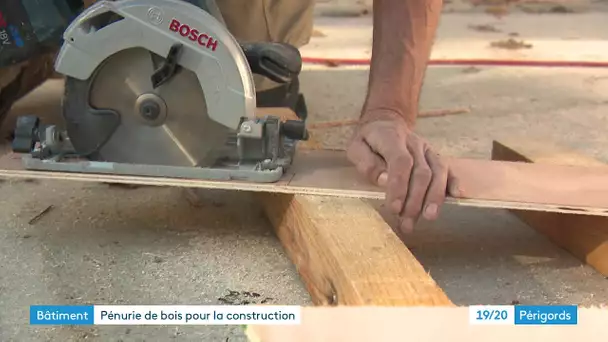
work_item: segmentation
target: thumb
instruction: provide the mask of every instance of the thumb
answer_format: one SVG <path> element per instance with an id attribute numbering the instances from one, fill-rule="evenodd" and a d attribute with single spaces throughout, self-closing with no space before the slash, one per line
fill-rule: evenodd
<path id="1" fill-rule="evenodd" d="M 384 171 L 378 176 L 377 182 L 379 186 L 383 187 L 387 185 L 388 181 L 388 172 Z"/>
<path id="2" fill-rule="evenodd" d="M 451 169 L 449 169 L 448 172 L 448 176 L 447 185 L 448 195 L 455 198 L 461 198 L 465 197 L 465 194 L 460 181 L 456 175 L 455 175 Z"/>

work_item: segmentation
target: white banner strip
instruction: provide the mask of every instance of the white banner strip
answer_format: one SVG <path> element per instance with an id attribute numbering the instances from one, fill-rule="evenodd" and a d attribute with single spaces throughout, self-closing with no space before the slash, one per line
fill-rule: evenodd
<path id="1" fill-rule="evenodd" d="M 195 305 L 94 305 L 94 325 L 101 325 L 254 325 L 258 324 L 269 325 L 297 325 L 301 323 L 301 307 L 297 306 L 217 306 Z"/>

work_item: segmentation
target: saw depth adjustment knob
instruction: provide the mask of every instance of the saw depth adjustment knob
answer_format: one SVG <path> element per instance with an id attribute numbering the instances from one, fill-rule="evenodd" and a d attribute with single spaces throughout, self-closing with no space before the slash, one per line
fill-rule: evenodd
<path id="1" fill-rule="evenodd" d="M 12 143 L 12 150 L 16 153 L 31 153 L 39 139 L 38 131 L 40 122 L 39 118 L 33 115 L 28 115 L 24 116 L 19 116 L 17 119 L 14 132 L 14 137 Z"/>
<path id="2" fill-rule="evenodd" d="M 281 124 L 281 134 L 286 137 L 293 140 L 299 140 L 304 141 L 308 140 L 309 136 L 306 126 L 304 121 L 296 120 L 287 120 Z"/>

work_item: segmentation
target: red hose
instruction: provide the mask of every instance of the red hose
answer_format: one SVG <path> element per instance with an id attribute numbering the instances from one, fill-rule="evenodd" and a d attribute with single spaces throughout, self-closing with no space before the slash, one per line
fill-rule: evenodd
<path id="1" fill-rule="evenodd" d="M 536 61 L 530 60 L 499 60 L 477 59 L 439 59 L 429 61 L 429 65 L 438 65 L 487 66 L 500 66 L 523 67 L 573 67 L 596 68 L 604 68 L 608 67 L 608 62 L 588 61 L 547 61 L 540 60 Z M 302 62 L 310 64 L 321 64 L 334 66 L 345 65 L 370 65 L 370 59 L 359 59 L 327 58 L 313 57 L 303 57 Z"/>

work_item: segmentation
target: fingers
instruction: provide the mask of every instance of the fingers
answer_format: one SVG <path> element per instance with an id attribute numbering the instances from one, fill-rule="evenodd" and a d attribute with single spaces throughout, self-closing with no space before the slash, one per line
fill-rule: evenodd
<path id="1" fill-rule="evenodd" d="M 436 153 L 429 149 L 426 149 L 425 156 L 432 173 L 432 179 L 427 191 L 423 211 L 423 217 L 428 220 L 433 220 L 437 218 L 439 214 L 439 208 L 445 202 L 447 185 L 450 172 L 447 166 Z"/>
<path id="2" fill-rule="evenodd" d="M 414 163 L 415 162 L 405 146 L 403 148 L 395 149 L 390 156 L 386 157 L 388 160 L 388 175 L 386 201 L 389 208 L 393 213 L 398 215 L 402 213 L 405 201 L 409 191 L 410 177 Z"/>
<path id="3" fill-rule="evenodd" d="M 413 141 L 408 145 L 408 149 L 413 158 L 413 165 L 409 182 L 407 195 L 401 216 L 401 229 L 405 232 L 412 232 L 415 223 L 418 219 L 425 203 L 425 196 L 433 178 L 433 173 L 426 159 L 425 152 L 425 145 L 417 141 Z"/>
<path id="4" fill-rule="evenodd" d="M 391 126 L 387 126 L 370 133 L 365 136 L 365 141 L 371 150 L 375 151 L 382 156 L 386 163 L 388 169 L 386 173 L 386 186 L 387 190 L 386 195 L 386 202 L 391 212 L 398 215 L 403 211 L 403 207 L 408 191 L 410 175 L 413 165 L 413 159 L 408 150 L 407 150 L 405 138 L 400 136 Z"/>
<path id="5" fill-rule="evenodd" d="M 351 143 L 347 152 L 348 159 L 357 167 L 358 171 L 377 184 L 386 186 L 386 203 L 391 212 L 400 216 L 400 227 L 403 232 L 409 232 L 413 230 L 415 224 L 421 216 L 429 220 L 436 219 L 448 193 L 455 198 L 463 193 L 457 179 L 450 171 L 446 163 L 436 154 L 430 150 L 425 142 L 413 133 L 394 123 L 384 122 L 377 122 L 358 133 L 358 137 Z"/>
<path id="6" fill-rule="evenodd" d="M 381 186 L 385 186 L 387 181 L 386 170 L 386 164 L 384 160 L 370 149 L 370 148 L 362 139 L 355 139 L 350 145 L 347 151 L 347 158 L 356 166 L 357 170 L 372 182 Z"/>

